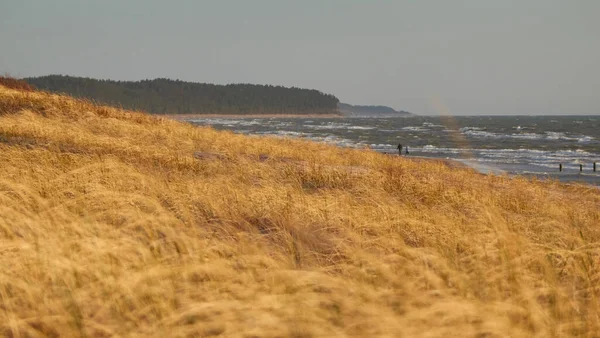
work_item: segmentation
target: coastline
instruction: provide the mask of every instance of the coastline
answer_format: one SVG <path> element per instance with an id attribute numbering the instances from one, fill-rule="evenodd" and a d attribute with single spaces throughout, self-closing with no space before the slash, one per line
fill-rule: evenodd
<path id="1" fill-rule="evenodd" d="M 600 189 L 600 185 L 593 178 L 589 178 L 586 173 L 553 173 L 549 174 L 539 173 L 510 173 L 504 170 L 477 162 L 472 159 L 459 159 L 441 158 L 418 156 L 414 156 L 410 159 L 408 155 L 406 158 L 415 161 L 430 162 L 441 162 L 451 169 L 472 169 L 477 173 L 483 175 L 488 175 L 505 176 L 510 178 L 521 177 L 529 179 L 548 180 L 556 180 L 564 184 L 573 186 L 582 184 L 591 188 Z"/>
<path id="2" fill-rule="evenodd" d="M 243 118 L 342 118 L 345 116 L 341 114 L 150 114 L 153 116 L 171 119 L 179 121 L 185 121 L 197 119 L 212 118 L 236 119 Z"/>
<path id="3" fill-rule="evenodd" d="M 434 162 L 440 162 L 451 168 L 470 168 L 475 170 L 481 173 L 486 173 L 477 168 L 459 160 L 454 159 L 440 158 L 431 157 L 417 156 L 410 156 L 410 155 L 405 158 L 411 159 L 415 161 Z"/>
<path id="4" fill-rule="evenodd" d="M 384 155 L 410 160 L 417 162 L 425 162 L 429 163 L 434 162 L 439 162 L 445 165 L 450 168 L 470 168 L 480 173 L 488 173 L 481 170 L 477 167 L 473 166 L 468 163 L 456 159 L 442 158 L 431 157 L 421 156 L 416 156 L 404 155 L 400 156 L 397 154 L 393 154 L 389 153 Z"/>

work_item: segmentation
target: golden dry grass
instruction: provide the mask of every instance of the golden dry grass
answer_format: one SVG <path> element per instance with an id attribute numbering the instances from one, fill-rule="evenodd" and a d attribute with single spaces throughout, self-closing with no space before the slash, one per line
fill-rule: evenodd
<path id="1" fill-rule="evenodd" d="M 239 337 L 553 337 L 572 336 L 595 337 L 600 336 L 600 191 L 590 187 L 477 174 L 469 169 L 452 169 L 440 162 L 418 162 L 381 155 L 367 150 L 350 150 L 297 140 L 248 137 L 121 110 L 48 93 L 19 91 L 0 87 L 0 334 L 16 337 L 97 336 L 198 337 L 210 336 Z M 221 154 L 217 157 L 194 158 L 194 152 Z"/>
<path id="2" fill-rule="evenodd" d="M 3 86 L 7 88 L 14 89 L 22 91 L 28 91 L 30 92 L 35 90 L 34 86 L 30 85 L 30 84 L 23 80 L 14 78 L 7 74 L 3 75 L 0 75 L 0 86 Z"/>

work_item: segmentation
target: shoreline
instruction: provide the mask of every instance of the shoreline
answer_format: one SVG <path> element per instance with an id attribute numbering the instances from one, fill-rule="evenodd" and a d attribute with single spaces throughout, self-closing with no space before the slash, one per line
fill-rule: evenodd
<path id="1" fill-rule="evenodd" d="M 502 176 L 506 175 L 511 178 L 516 177 L 523 177 L 529 179 L 535 178 L 539 180 L 556 180 L 564 184 L 570 185 L 577 184 L 582 184 L 596 189 L 600 189 L 600 185 L 594 180 L 586 180 L 584 174 L 575 172 L 576 173 L 553 173 L 549 174 L 539 173 L 510 173 L 505 170 L 479 163 L 470 159 L 454 159 L 430 157 L 418 156 L 413 156 L 412 159 L 416 161 L 422 161 L 426 162 L 437 161 L 441 162 L 453 169 L 471 169 L 482 175 L 489 175 Z M 568 176 L 580 178 L 578 179 L 564 179 Z"/>
<path id="2" fill-rule="evenodd" d="M 381 153 L 381 154 L 394 157 L 399 158 L 410 160 L 417 162 L 440 162 L 451 168 L 462 168 L 464 169 L 469 168 L 474 170 L 480 173 L 485 173 L 470 165 L 462 161 L 456 159 L 442 158 L 437 157 L 417 156 L 405 155 L 399 156 L 398 154 L 388 153 Z"/>
<path id="3" fill-rule="evenodd" d="M 419 156 L 402 155 L 402 156 L 395 155 L 402 158 L 412 160 L 416 162 L 440 162 L 451 168 L 462 168 L 464 169 L 469 168 L 474 170 L 480 173 L 485 173 L 468 164 L 456 159 L 440 158 L 433 157 Z M 394 156 L 389 154 L 387 155 Z"/>
<path id="4" fill-rule="evenodd" d="M 216 118 L 232 119 L 249 118 L 343 118 L 344 116 L 340 114 L 303 114 L 305 115 L 297 114 L 150 114 L 153 116 L 176 120 L 179 121 L 186 121 L 195 119 Z"/>

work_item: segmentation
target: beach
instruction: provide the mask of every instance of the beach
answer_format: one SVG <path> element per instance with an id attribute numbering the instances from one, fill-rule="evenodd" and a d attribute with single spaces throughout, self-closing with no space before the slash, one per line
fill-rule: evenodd
<path id="1" fill-rule="evenodd" d="M 419 157 L 410 145 L 411 156 L 386 155 L 365 146 L 353 148 L 307 138 L 237 133 L 114 108 L 55 94 L 14 90 L 0 86 L 0 272 L 1 288 L 0 334 L 11 336 L 181 336 L 352 337 L 439 336 L 571 336 L 576 332 L 600 333 L 596 320 L 600 304 L 590 300 L 600 268 L 597 251 L 600 191 L 589 185 L 533 180 L 520 175 L 483 175 L 451 159 Z M 279 124 L 300 121 L 306 125 L 357 132 L 369 127 L 336 120 L 267 120 Z M 249 120 L 228 120 L 238 128 L 256 127 L 265 122 Z"/>
<path id="2" fill-rule="evenodd" d="M 350 148 L 362 149 L 367 148 L 381 153 L 396 154 L 398 144 L 403 143 L 403 154 L 408 146 L 410 152 L 409 157 L 428 157 L 458 161 L 481 172 L 524 176 L 600 185 L 600 171 L 593 172 L 593 162 L 600 163 L 600 119 L 594 116 L 460 116 L 452 117 L 415 116 L 400 118 L 337 118 L 333 119 L 295 118 L 205 118 L 188 121 L 199 126 L 210 126 L 219 130 L 228 130 L 255 137 L 270 136 L 305 139 Z"/>

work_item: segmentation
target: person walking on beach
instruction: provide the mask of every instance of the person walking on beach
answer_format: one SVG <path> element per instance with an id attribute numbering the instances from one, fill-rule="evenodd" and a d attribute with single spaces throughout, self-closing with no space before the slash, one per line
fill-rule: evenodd
<path id="1" fill-rule="evenodd" d="M 399 156 L 403 155 L 402 154 L 402 144 L 399 144 L 397 148 L 398 148 L 399 152 Z"/>
<path id="2" fill-rule="evenodd" d="M 405 155 L 409 155 L 409 151 L 408 146 L 406 146 L 405 151 Z"/>

